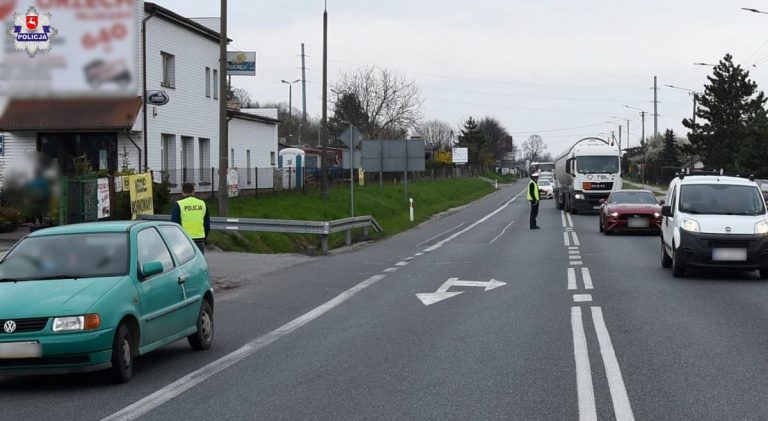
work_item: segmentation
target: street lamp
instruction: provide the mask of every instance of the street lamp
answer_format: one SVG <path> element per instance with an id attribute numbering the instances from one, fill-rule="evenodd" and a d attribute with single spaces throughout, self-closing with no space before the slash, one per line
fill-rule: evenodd
<path id="1" fill-rule="evenodd" d="M 742 7 L 741 9 L 747 11 L 755 13 L 764 14 L 768 14 L 768 12 L 761 11 L 753 8 L 746 8 Z"/>
<path id="2" fill-rule="evenodd" d="M 701 62 L 696 62 L 692 64 L 698 66 L 704 66 L 715 67 L 718 65 L 709 63 Z"/>
<path id="3" fill-rule="evenodd" d="M 639 108 L 634 107 L 626 105 L 623 105 L 623 107 L 636 110 L 640 112 L 642 122 L 641 143 L 642 150 L 643 154 L 642 181 L 644 188 L 645 182 L 644 174 L 646 162 L 646 149 L 644 140 L 645 128 L 645 119 L 646 111 Z"/>
<path id="4" fill-rule="evenodd" d="M 289 86 L 289 118 L 292 117 L 292 85 L 301 81 L 300 79 L 295 80 L 291 82 L 288 81 L 284 79 L 280 81 L 284 84 L 288 84 Z"/>
<path id="5" fill-rule="evenodd" d="M 629 149 L 629 141 L 630 137 L 629 126 L 630 120 L 628 117 L 618 116 L 611 116 L 611 118 L 626 120 L 626 125 L 627 123 L 626 130 L 626 140 L 627 138 L 625 149 Z M 619 141 L 621 147 L 621 125 L 620 127 L 619 136 Z"/>
<path id="6" fill-rule="evenodd" d="M 698 94 L 696 91 L 686 88 L 680 87 L 673 85 L 664 85 L 668 87 L 679 90 L 686 91 L 692 96 L 693 100 L 693 109 L 692 118 L 691 122 L 692 122 L 691 130 L 693 135 L 695 135 L 696 127 L 696 114 Z M 691 166 L 690 170 L 693 171 L 694 162 L 693 155 L 691 155 Z"/>

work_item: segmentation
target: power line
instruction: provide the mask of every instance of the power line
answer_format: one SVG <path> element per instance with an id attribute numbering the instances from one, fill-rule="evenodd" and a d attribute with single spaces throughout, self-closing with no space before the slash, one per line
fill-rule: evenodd
<path id="1" fill-rule="evenodd" d="M 608 124 L 617 124 L 618 120 L 615 122 L 609 122 L 609 121 L 587 125 L 556 129 L 540 130 L 533 131 L 513 132 L 509 132 L 510 135 L 518 135 L 535 134 L 546 133 L 559 132 L 586 128 L 595 127 Z"/>

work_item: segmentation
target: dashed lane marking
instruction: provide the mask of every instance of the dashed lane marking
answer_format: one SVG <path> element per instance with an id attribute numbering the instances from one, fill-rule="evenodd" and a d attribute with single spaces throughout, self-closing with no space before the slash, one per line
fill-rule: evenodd
<path id="1" fill-rule="evenodd" d="M 590 272 L 589 268 L 585 267 L 581 269 L 582 273 L 582 277 L 585 285 L 585 289 L 591 290 L 594 289 L 593 283 Z"/>
<path id="2" fill-rule="evenodd" d="M 574 354 L 576 369 L 577 389 L 579 416 L 580 421 L 597 421 L 596 408 L 589 356 L 583 322 L 581 307 L 571 307 L 571 315 L 572 331 L 574 346 Z"/>
<path id="3" fill-rule="evenodd" d="M 626 390 L 621 372 L 603 316 L 602 311 L 600 307 L 591 307 L 593 321 L 595 326 L 601 353 L 607 377 L 615 415 L 617 421 L 633 421 L 634 417 Z"/>
<path id="4" fill-rule="evenodd" d="M 589 294 L 575 294 L 573 297 L 574 302 L 591 302 L 593 297 Z"/>
<path id="5" fill-rule="evenodd" d="M 576 290 L 577 288 L 577 283 L 575 269 L 573 268 L 568 268 L 567 277 L 568 275 L 568 290 Z"/>

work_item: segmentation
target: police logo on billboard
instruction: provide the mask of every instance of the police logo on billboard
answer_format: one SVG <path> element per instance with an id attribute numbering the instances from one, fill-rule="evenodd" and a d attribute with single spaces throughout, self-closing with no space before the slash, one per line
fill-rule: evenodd
<path id="1" fill-rule="evenodd" d="M 38 52 L 50 51 L 51 47 L 51 39 L 57 35 L 57 30 L 51 26 L 51 17 L 50 13 L 46 13 L 40 14 L 35 7 L 30 7 L 25 14 L 18 13 L 14 14 L 14 22 L 13 26 L 9 31 L 9 35 L 14 37 L 14 45 L 16 50 L 21 51 L 26 51 L 30 57 L 34 57 Z"/>
<path id="2" fill-rule="evenodd" d="M 12 320 L 10 320 L 5 322 L 3 328 L 5 332 L 9 334 L 15 332 L 16 328 L 17 328 L 16 323 Z"/>

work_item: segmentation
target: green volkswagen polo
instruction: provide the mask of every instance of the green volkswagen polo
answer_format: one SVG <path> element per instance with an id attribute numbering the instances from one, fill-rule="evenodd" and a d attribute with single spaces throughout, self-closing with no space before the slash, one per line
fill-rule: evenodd
<path id="1" fill-rule="evenodd" d="M 51 374 L 107 370 L 116 382 L 127 382 L 132 376 L 134 358 L 186 337 L 194 350 L 205 350 L 211 346 L 214 334 L 213 311 L 214 302 L 207 265 L 201 253 L 182 229 L 177 224 L 158 222 L 119 221 L 71 225 L 36 231 L 18 242 L 0 262 L 0 375 Z"/>

